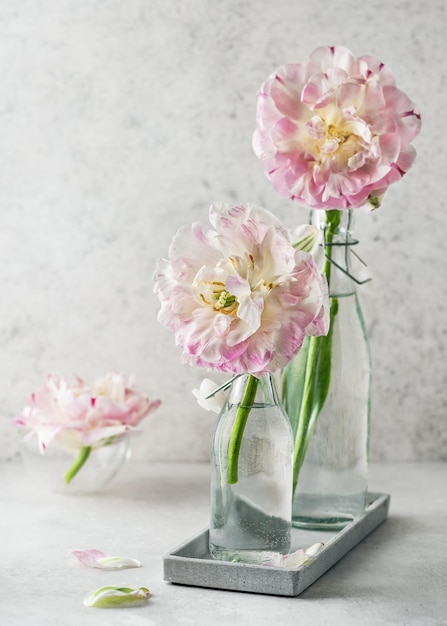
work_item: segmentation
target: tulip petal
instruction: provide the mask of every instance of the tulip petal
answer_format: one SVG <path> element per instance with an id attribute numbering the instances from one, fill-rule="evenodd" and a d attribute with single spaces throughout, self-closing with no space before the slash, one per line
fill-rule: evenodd
<path id="1" fill-rule="evenodd" d="M 192 392 L 196 398 L 199 405 L 206 410 L 219 414 L 226 401 L 228 396 L 228 392 L 226 387 L 219 386 L 211 380 L 207 378 L 204 378 L 201 383 L 199 389 L 193 389 Z"/>
<path id="2" fill-rule="evenodd" d="M 310 563 L 313 559 L 324 547 L 324 543 L 318 542 L 304 549 L 299 549 L 290 554 L 284 555 L 279 554 L 267 561 L 262 564 L 271 567 L 276 567 L 290 569 L 294 569 Z"/>
<path id="3" fill-rule="evenodd" d="M 145 587 L 136 588 L 113 586 L 105 586 L 90 592 L 84 599 L 84 604 L 86 607 L 101 608 L 125 608 L 145 605 L 152 593 Z"/>
<path id="4" fill-rule="evenodd" d="M 84 565 L 88 567 L 109 570 L 119 570 L 123 569 L 141 567 L 141 563 L 137 560 L 125 557 L 114 556 L 110 556 L 99 550 L 93 549 L 87 550 L 74 550 L 69 553 L 74 556 Z"/>

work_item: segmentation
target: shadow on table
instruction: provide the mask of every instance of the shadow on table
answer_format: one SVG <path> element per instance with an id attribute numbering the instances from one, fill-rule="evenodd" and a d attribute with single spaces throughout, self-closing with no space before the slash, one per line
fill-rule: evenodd
<path id="1" fill-rule="evenodd" d="M 208 473 L 203 471 L 202 465 L 189 464 L 149 463 L 137 464 L 137 471 L 131 466 L 128 472 L 125 468 L 102 492 L 103 497 L 112 496 L 130 500 L 143 500 L 152 504 L 165 504 L 169 501 L 173 501 L 178 504 L 187 503 L 191 504 L 199 499 L 209 498 L 210 480 Z"/>

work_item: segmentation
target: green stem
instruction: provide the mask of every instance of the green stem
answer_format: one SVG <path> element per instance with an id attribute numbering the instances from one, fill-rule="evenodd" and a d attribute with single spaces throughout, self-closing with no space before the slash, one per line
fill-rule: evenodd
<path id="1" fill-rule="evenodd" d="M 231 432 L 228 449 L 227 464 L 227 474 L 228 484 L 236 484 L 238 481 L 238 467 L 239 455 L 244 431 L 249 414 L 253 406 L 259 381 L 259 379 L 249 374 L 241 404 L 238 408 Z"/>
<path id="2" fill-rule="evenodd" d="M 306 357 L 304 378 L 303 382 L 302 399 L 300 407 L 295 438 L 293 481 L 293 493 L 295 493 L 299 475 L 317 418 L 323 407 L 329 390 L 331 375 L 332 347 L 332 328 L 338 309 L 338 302 L 337 298 L 332 298 L 330 310 L 330 328 L 327 336 L 309 338 L 309 345 Z M 332 243 L 341 221 L 341 212 L 337 210 L 330 210 L 325 213 L 326 220 L 325 241 L 328 246 L 325 250 L 327 257 L 324 263 L 323 272 L 326 276 L 328 285 L 330 290 Z"/>
<path id="3" fill-rule="evenodd" d="M 340 225 L 341 219 L 341 210 L 331 210 L 326 212 L 326 224 L 325 241 L 328 246 L 326 250 L 326 255 L 330 258 L 332 252 L 331 245 L 333 242 L 334 237 Z M 330 290 L 331 266 L 330 259 L 326 258 L 324 264 L 323 268 L 323 272 L 326 276 L 328 285 Z"/>
<path id="4" fill-rule="evenodd" d="M 293 494 L 295 491 L 298 479 L 298 475 L 304 460 L 305 448 L 304 444 L 311 419 L 312 411 L 312 405 L 309 411 L 309 403 L 312 403 L 312 397 L 313 392 L 312 381 L 314 374 L 314 370 L 313 363 L 315 359 L 318 337 L 311 337 L 309 340 L 309 346 L 306 363 L 303 396 L 295 439 L 294 456 L 293 487 Z"/>
<path id="5" fill-rule="evenodd" d="M 330 309 L 330 328 L 327 336 L 309 338 L 309 346 L 305 369 L 305 376 L 303 388 L 303 397 L 300 409 L 295 439 L 293 485 L 293 493 L 295 493 L 299 475 L 318 416 L 324 405 L 329 391 L 331 376 L 332 350 L 332 332 L 336 315 L 338 311 L 338 298 L 332 298 Z"/>
<path id="6" fill-rule="evenodd" d="M 81 449 L 75 461 L 68 471 L 64 474 L 65 483 L 69 484 L 79 471 L 87 460 L 89 456 L 92 449 L 90 446 L 85 446 L 81 448 Z"/>

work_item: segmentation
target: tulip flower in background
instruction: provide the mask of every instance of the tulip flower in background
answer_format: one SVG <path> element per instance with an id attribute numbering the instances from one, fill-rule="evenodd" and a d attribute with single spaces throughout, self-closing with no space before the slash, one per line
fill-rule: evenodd
<path id="1" fill-rule="evenodd" d="M 135 391 L 133 379 L 116 373 L 109 373 L 97 379 L 90 385 L 78 378 L 71 384 L 61 376 L 49 375 L 43 388 L 31 395 L 29 401 L 15 421 L 16 425 L 27 429 L 27 437 L 35 437 L 42 455 L 50 447 L 60 448 L 73 455 L 75 459 L 72 465 L 65 474 L 65 482 L 70 483 L 88 459 L 92 451 L 115 442 L 131 432 L 137 432 L 136 428 L 145 417 L 160 405 L 160 400 L 153 400 Z"/>

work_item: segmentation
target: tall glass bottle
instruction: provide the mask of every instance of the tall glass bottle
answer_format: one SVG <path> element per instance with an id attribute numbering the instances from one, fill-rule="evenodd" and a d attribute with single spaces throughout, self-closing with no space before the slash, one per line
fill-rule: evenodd
<path id="1" fill-rule="evenodd" d="M 313 211 L 312 221 L 325 231 L 325 271 L 328 278 L 331 309 L 331 327 L 327 337 L 307 338 L 305 346 L 284 372 L 282 389 L 284 406 L 291 420 L 295 441 L 294 472 L 293 525 L 306 528 L 340 529 L 364 511 L 366 506 L 367 486 L 371 369 L 367 336 L 354 280 L 351 273 L 352 246 L 358 242 L 352 237 L 353 216 L 351 211 L 320 211 Z"/>
<path id="2" fill-rule="evenodd" d="M 214 437 L 212 459 L 210 553 L 214 558 L 222 560 L 262 563 L 278 553 L 285 554 L 290 551 L 291 531 L 292 478 L 293 441 L 290 423 L 279 401 L 273 378 L 267 373 L 259 379 L 245 374 L 234 381 L 226 404 L 220 414 Z"/>

